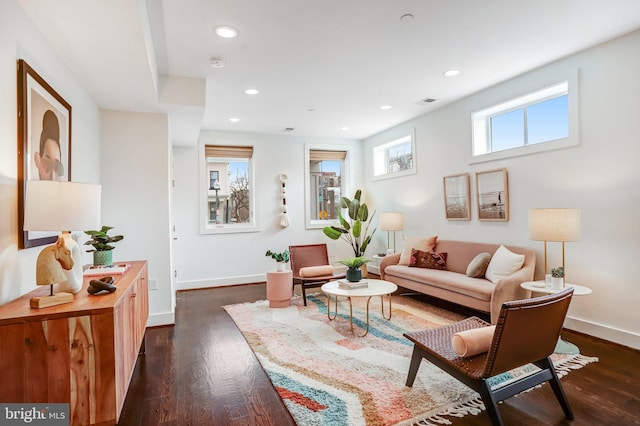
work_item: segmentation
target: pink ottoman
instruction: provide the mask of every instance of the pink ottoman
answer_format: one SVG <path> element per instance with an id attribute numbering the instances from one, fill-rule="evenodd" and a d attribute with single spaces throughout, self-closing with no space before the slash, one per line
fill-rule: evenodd
<path id="1" fill-rule="evenodd" d="M 290 306 L 293 293 L 292 271 L 274 271 L 272 272 L 267 272 L 267 278 L 266 295 L 269 302 L 269 308 L 282 308 Z"/>

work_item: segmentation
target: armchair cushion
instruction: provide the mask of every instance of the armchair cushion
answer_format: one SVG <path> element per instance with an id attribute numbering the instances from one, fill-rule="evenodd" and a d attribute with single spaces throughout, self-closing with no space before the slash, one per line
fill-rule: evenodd
<path id="1" fill-rule="evenodd" d="M 462 357 L 468 357 L 487 352 L 491 346 L 495 330 L 495 326 L 487 326 L 485 327 L 475 328 L 454 333 L 451 339 L 451 343 L 454 351 L 458 355 Z"/>
<path id="2" fill-rule="evenodd" d="M 329 276 L 333 275 L 334 271 L 333 267 L 330 265 L 322 265 L 320 266 L 314 266 L 304 267 L 299 269 L 299 276 L 302 278 L 310 278 L 324 276 Z"/>

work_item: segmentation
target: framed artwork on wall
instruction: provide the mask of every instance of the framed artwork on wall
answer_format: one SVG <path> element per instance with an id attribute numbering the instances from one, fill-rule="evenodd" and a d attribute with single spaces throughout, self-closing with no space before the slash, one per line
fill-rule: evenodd
<path id="1" fill-rule="evenodd" d="M 445 213 L 446 219 L 451 220 L 471 220 L 470 193 L 470 175 L 467 173 L 462 174 L 447 176 L 443 178 L 444 193 Z"/>
<path id="2" fill-rule="evenodd" d="M 26 248 L 38 246 L 55 242 L 59 233 L 23 231 L 24 217 L 26 182 L 30 180 L 48 180 L 71 181 L 71 122 L 72 112 L 71 107 L 49 84 L 22 59 L 18 63 L 17 83 L 18 91 L 18 204 L 19 248 Z"/>
<path id="3" fill-rule="evenodd" d="M 476 173 L 477 204 L 478 212 L 478 220 L 483 221 L 509 221 L 508 181 L 506 168 L 502 168 Z"/>

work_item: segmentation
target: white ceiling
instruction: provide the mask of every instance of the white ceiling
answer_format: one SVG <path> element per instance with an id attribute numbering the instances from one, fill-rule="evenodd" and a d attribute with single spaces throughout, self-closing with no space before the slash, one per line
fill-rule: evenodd
<path id="1" fill-rule="evenodd" d="M 290 135 L 362 139 L 499 82 L 568 55 L 640 28 L 640 0 L 543 0 L 529 1 L 499 0 L 270 0 L 17 0 L 101 108 L 169 113 L 176 133 L 176 144 L 194 144 L 199 128 L 278 134 L 288 127 L 296 129 Z M 213 34 L 213 27 L 224 24 L 236 27 L 240 33 L 236 39 L 221 39 Z M 209 61 L 215 56 L 226 60 L 225 68 L 212 68 Z M 452 78 L 443 77 L 443 72 L 456 67 L 462 74 Z M 244 89 L 251 87 L 261 90 L 258 96 L 245 95 Z M 438 101 L 424 106 L 416 103 L 427 96 Z M 384 103 L 394 107 L 386 112 L 379 109 Z M 404 14 L 413 14 L 413 19 L 400 19 Z M 241 119 L 235 124 L 228 120 L 233 116 Z M 173 95 L 165 90 L 173 82 Z"/>

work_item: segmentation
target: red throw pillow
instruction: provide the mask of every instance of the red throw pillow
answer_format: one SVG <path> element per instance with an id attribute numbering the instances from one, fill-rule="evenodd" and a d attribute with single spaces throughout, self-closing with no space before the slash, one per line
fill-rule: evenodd
<path id="1" fill-rule="evenodd" d="M 425 252 L 413 249 L 408 267 L 414 267 L 443 270 L 446 270 L 446 266 L 447 252 L 441 253 L 433 251 L 429 252 Z"/>

